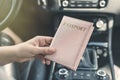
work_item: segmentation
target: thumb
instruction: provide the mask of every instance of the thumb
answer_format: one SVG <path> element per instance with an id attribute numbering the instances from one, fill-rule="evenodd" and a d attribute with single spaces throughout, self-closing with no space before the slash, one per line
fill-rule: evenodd
<path id="1" fill-rule="evenodd" d="M 37 48 L 36 53 L 37 54 L 48 55 L 56 52 L 56 49 L 51 47 L 35 47 Z"/>

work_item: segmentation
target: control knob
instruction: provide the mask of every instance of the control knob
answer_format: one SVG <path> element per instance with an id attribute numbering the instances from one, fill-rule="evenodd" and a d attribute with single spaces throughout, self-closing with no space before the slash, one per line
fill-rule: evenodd
<path id="1" fill-rule="evenodd" d="M 69 74 L 67 69 L 65 68 L 61 68 L 60 70 L 59 68 L 58 74 L 60 79 L 64 80 L 65 79 L 66 80 L 68 78 Z"/>
<path id="2" fill-rule="evenodd" d="M 64 0 L 62 3 L 63 8 L 64 7 L 67 7 L 69 4 L 68 0 Z"/>
<path id="3" fill-rule="evenodd" d="M 97 28 L 102 28 L 105 24 L 103 20 L 99 19 L 98 19 L 95 25 L 96 25 Z"/>
<path id="4" fill-rule="evenodd" d="M 104 7 L 106 6 L 106 1 L 104 0 L 100 0 L 99 2 L 99 6 L 103 8 Z"/>
<path id="5" fill-rule="evenodd" d="M 108 75 L 105 71 L 101 70 L 98 70 L 96 75 L 97 79 L 98 80 L 109 80 L 109 76 Z"/>

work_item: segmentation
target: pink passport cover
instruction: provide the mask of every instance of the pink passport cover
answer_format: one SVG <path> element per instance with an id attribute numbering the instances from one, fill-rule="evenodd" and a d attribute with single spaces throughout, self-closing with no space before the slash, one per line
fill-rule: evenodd
<path id="1" fill-rule="evenodd" d="M 64 16 L 55 35 L 50 46 L 51 47 L 57 48 L 55 49 L 57 50 L 55 54 L 51 55 L 47 55 L 44 57 L 55 62 L 63 65 L 75 71 L 76 71 L 77 68 L 82 57 L 87 44 L 92 33 L 94 28 L 93 25 L 93 23 L 85 21 L 79 19 L 71 18 L 73 17 Z"/>

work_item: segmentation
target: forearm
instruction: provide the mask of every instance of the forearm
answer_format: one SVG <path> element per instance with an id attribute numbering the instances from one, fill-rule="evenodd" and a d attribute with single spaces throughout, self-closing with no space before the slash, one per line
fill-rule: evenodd
<path id="1" fill-rule="evenodd" d="M 0 65 L 3 65 L 8 63 L 15 62 L 16 58 L 16 50 L 15 46 L 3 46 L 5 47 L 0 47 Z"/>

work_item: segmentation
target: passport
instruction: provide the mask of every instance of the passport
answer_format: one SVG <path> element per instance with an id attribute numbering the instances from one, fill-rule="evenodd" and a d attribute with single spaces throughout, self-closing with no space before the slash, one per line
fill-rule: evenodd
<path id="1" fill-rule="evenodd" d="M 45 58 L 46 58 L 57 63 L 62 65 L 66 67 L 75 71 L 76 71 L 77 68 L 79 64 L 88 43 L 91 35 L 94 29 L 93 24 L 92 22 L 87 22 L 89 21 L 82 20 L 75 18 L 67 16 L 63 16 L 62 20 L 56 32 L 50 45 L 50 47 L 52 47 L 56 48 L 56 53 L 51 55 L 46 55 Z"/>

